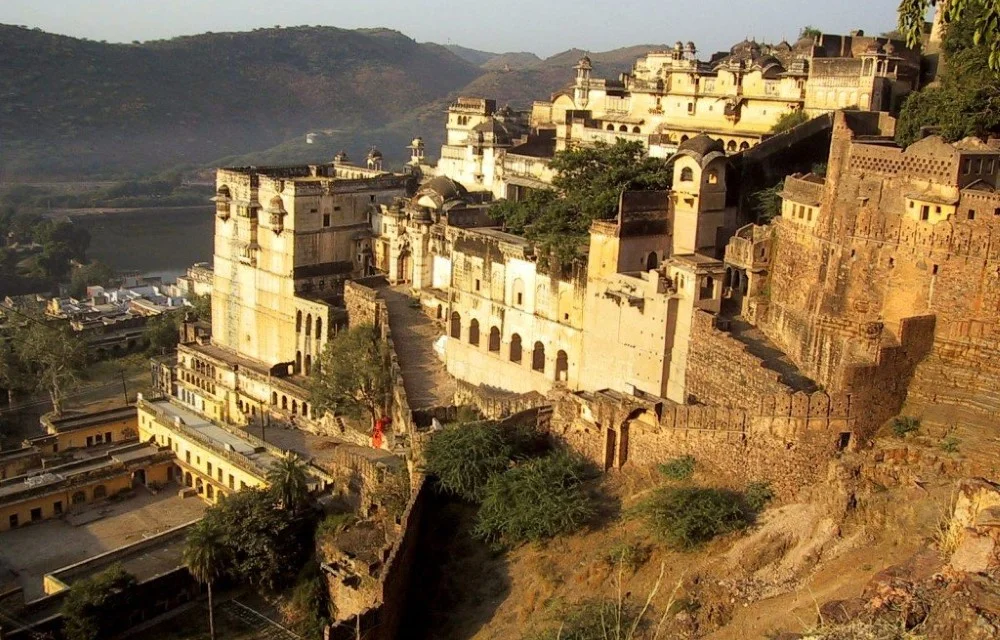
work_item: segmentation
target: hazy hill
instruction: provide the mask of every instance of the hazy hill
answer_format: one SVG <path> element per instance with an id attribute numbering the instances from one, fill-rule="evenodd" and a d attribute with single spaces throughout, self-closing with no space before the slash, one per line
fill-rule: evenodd
<path id="1" fill-rule="evenodd" d="M 241 33 L 210 34 L 129 45 L 100 43 L 0 25 L 0 139 L 5 140 L 3 160 L 8 175 L 43 170 L 77 172 L 100 168 L 122 171 L 142 170 L 182 163 L 201 163 L 222 155 L 265 148 L 311 129 L 375 129 L 462 87 L 483 72 L 437 44 L 420 44 L 397 32 L 386 30 L 346 30 L 329 27 L 264 29 Z"/>
<path id="2" fill-rule="evenodd" d="M 25 179 L 146 174 L 178 166 L 198 167 L 223 161 L 292 162 L 329 160 L 331 150 L 343 148 L 358 157 L 369 144 L 378 143 L 392 163 L 405 159 L 405 146 L 416 134 L 426 138 L 429 156 L 436 156 L 443 135 L 444 111 L 457 95 L 492 97 L 502 104 L 527 107 L 571 82 L 581 50 L 570 50 L 542 61 L 530 53 L 495 54 L 461 47 L 419 43 L 395 31 L 383 29 L 347 30 L 330 27 L 275 28 L 236 33 L 217 33 L 132 44 L 106 44 L 0 24 L 0 178 Z M 635 58 L 655 46 L 641 46 L 591 54 L 597 76 L 613 78 L 630 67 Z M 305 145 L 306 132 L 327 132 L 311 145 Z"/>

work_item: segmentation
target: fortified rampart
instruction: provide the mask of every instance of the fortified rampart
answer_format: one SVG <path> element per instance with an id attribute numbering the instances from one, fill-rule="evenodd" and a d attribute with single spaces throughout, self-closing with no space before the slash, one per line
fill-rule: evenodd
<path id="1" fill-rule="evenodd" d="M 857 422 L 850 395 L 842 394 L 832 396 L 824 392 L 777 393 L 759 397 L 754 406 L 745 409 L 692 405 L 676 405 L 607 392 L 565 394 L 555 400 L 550 432 L 604 469 L 657 464 L 678 456 L 689 455 L 728 478 L 739 482 L 766 480 L 782 495 L 791 495 L 799 489 L 820 479 L 826 472 L 823 462 L 851 445 Z"/>

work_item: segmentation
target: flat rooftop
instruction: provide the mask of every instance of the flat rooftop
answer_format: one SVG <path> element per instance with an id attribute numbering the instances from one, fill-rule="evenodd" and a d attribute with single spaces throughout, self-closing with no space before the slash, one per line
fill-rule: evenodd
<path id="1" fill-rule="evenodd" d="M 239 453 L 264 469 L 269 469 L 278 459 L 275 455 L 259 447 L 249 440 L 241 437 L 235 432 L 222 428 L 196 413 L 176 403 L 166 399 L 146 401 L 153 407 L 164 414 L 169 420 L 174 421 L 179 419 L 182 424 L 198 434 L 208 443 L 225 450 Z"/>
<path id="2" fill-rule="evenodd" d="M 140 488 L 132 497 L 119 502 L 97 503 L 82 511 L 75 511 L 62 519 L 54 519 L 28 525 L 0 534 L 0 589 L 17 585 L 23 587 L 26 601 L 43 596 L 42 581 L 45 574 L 139 541 L 200 518 L 207 506 L 201 499 L 194 497 L 182 499 L 176 493 L 181 487 L 171 483 L 155 496 Z M 122 560 L 126 570 L 147 577 L 171 568 L 179 563 L 179 549 L 169 545 Z"/>

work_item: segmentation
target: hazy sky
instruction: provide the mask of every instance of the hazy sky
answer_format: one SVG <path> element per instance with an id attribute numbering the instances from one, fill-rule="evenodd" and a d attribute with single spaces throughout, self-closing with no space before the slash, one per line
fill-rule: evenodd
<path id="1" fill-rule="evenodd" d="M 213 31 L 236 31 L 268 26 L 327 25 L 347 28 L 378 27 L 394 28 L 420 41 L 458 44 L 473 48 L 497 52 L 527 50 L 546 56 L 573 47 L 601 51 L 633 44 L 655 44 L 692 40 L 705 54 L 728 46 L 746 36 L 772 41 L 795 39 L 801 26 L 809 24 L 835 34 L 859 28 L 873 34 L 894 28 L 897 0 L 480 0 L 50 0 L 0 0 L 0 23 L 23 25 L 62 34 L 114 42 L 155 39 Z"/>

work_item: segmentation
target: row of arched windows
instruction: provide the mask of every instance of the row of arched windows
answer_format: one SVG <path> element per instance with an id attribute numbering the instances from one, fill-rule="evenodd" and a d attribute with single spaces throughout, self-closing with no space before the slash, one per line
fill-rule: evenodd
<path id="1" fill-rule="evenodd" d="M 307 314 L 305 321 L 305 335 L 308 337 L 312 335 L 313 321 L 312 314 Z M 303 315 L 301 310 L 296 311 L 296 333 L 301 333 L 303 328 Z M 317 317 L 315 320 L 315 335 L 318 339 L 322 337 L 322 319 Z"/>
<path id="2" fill-rule="evenodd" d="M 271 403 L 275 407 L 279 406 L 279 399 L 280 401 L 280 408 L 284 411 L 289 411 L 294 415 L 299 415 L 300 404 L 293 398 L 290 402 L 287 396 L 283 394 L 279 396 L 278 392 L 272 392 Z M 309 405 L 305 402 L 301 402 L 301 415 L 308 417 L 309 415 Z"/>
<path id="3" fill-rule="evenodd" d="M 546 370 L 545 345 L 537 340 L 532 347 L 530 364 L 532 370 L 544 374 Z M 515 333 L 511 335 L 508 351 L 508 360 L 518 364 L 523 364 L 524 358 L 522 339 L 519 334 Z M 556 381 L 568 381 L 568 356 L 566 352 L 560 349 L 557 353 L 555 367 L 553 374 Z M 502 343 L 500 329 L 492 325 L 489 331 L 487 348 L 490 353 L 500 355 Z M 450 320 L 450 337 L 457 340 L 462 340 L 462 322 L 460 313 L 456 311 L 452 313 Z M 473 346 L 480 346 L 480 327 L 478 319 L 472 319 L 469 324 L 467 334 L 468 343 Z"/>
<path id="4" fill-rule="evenodd" d="M 312 358 L 311 354 L 306 354 L 303 359 L 302 351 L 297 351 L 296 354 L 295 371 L 298 373 L 302 373 L 307 376 L 310 375 L 312 368 Z"/>
<path id="5" fill-rule="evenodd" d="M 623 124 L 618 127 L 618 131 L 622 133 L 630 132 L 628 126 Z M 615 124 L 609 123 L 606 127 L 607 131 L 611 132 L 615 131 Z M 639 126 L 634 126 L 631 132 L 635 134 L 640 134 L 641 130 Z"/>

